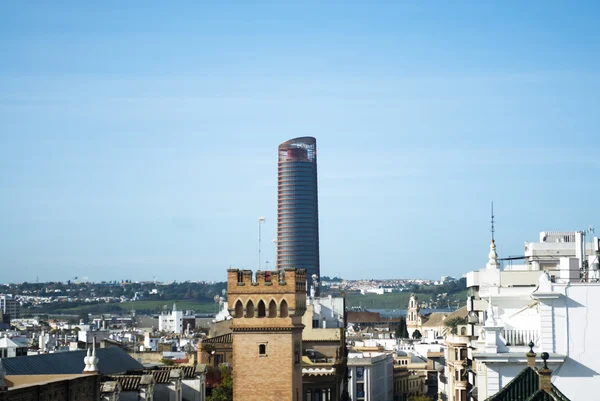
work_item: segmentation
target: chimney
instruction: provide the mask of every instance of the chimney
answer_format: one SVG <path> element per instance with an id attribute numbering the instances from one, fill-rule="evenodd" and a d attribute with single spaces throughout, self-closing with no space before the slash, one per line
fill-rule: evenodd
<path id="1" fill-rule="evenodd" d="M 549 392 L 552 386 L 551 381 L 552 370 L 549 369 L 547 365 L 547 359 L 549 358 L 549 354 L 546 352 L 542 352 L 541 356 L 544 362 L 544 367 L 538 370 L 539 380 L 539 388 L 544 391 Z"/>
<path id="2" fill-rule="evenodd" d="M 536 358 L 537 354 L 533 352 L 533 348 L 535 344 L 532 342 L 531 342 L 527 345 L 530 347 L 530 351 L 526 354 L 527 358 L 527 363 L 528 367 L 534 368 L 535 366 Z"/>

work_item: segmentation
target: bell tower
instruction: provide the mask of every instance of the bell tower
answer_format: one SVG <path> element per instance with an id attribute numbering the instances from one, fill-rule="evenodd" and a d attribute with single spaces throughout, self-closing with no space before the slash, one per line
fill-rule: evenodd
<path id="1" fill-rule="evenodd" d="M 415 330 L 420 329 L 421 317 L 420 319 L 418 299 L 415 294 L 411 294 L 409 301 L 406 318 L 406 323 L 408 332 L 411 337 Z"/>
<path id="2" fill-rule="evenodd" d="M 288 268 L 278 271 L 257 271 L 254 278 L 251 270 L 228 269 L 228 301 L 229 311 L 233 319 L 232 323 L 233 353 L 233 390 L 234 400 L 255 401 L 302 401 L 302 317 L 306 309 L 306 273 L 304 269 Z"/>

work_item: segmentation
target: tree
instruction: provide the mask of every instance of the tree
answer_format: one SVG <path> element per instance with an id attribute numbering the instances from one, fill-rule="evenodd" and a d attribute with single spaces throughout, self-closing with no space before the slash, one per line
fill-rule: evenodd
<path id="1" fill-rule="evenodd" d="M 422 335 L 419 330 L 415 330 L 412 335 L 413 339 L 421 339 L 422 337 Z"/>
<path id="2" fill-rule="evenodd" d="M 211 395 L 207 399 L 207 401 L 233 401 L 233 381 L 231 371 L 226 365 L 220 365 L 219 370 L 221 377 L 221 381 L 213 390 Z"/>
<path id="3" fill-rule="evenodd" d="M 409 334 L 407 328 L 406 321 L 405 317 L 400 317 L 400 321 L 398 326 L 396 329 L 395 334 L 396 338 L 409 338 Z"/>
<path id="4" fill-rule="evenodd" d="M 453 317 L 455 318 L 445 319 L 444 322 L 444 326 L 449 329 L 452 334 L 457 334 L 457 326 L 459 325 L 463 325 L 467 323 L 467 319 L 466 318 L 458 317 Z"/>
<path id="5" fill-rule="evenodd" d="M 410 396 L 408 399 L 408 401 L 433 401 L 431 398 L 425 395 L 416 395 L 414 396 Z"/>
<path id="6" fill-rule="evenodd" d="M 216 348 L 215 348 L 214 344 L 210 343 L 202 343 L 201 346 L 202 351 L 203 351 L 207 354 L 209 363 L 211 362 L 211 360 Z"/>

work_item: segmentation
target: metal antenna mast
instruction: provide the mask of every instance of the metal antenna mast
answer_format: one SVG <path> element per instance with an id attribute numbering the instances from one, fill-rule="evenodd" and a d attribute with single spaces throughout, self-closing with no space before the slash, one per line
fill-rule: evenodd
<path id="1" fill-rule="evenodd" d="M 492 241 L 496 240 L 495 239 L 494 237 L 495 229 L 495 222 L 494 217 L 495 219 L 493 204 L 493 200 L 491 203 L 491 231 Z"/>
<path id="2" fill-rule="evenodd" d="M 265 221 L 265 217 L 259 217 L 258 220 L 258 267 L 259 271 L 261 267 L 261 223 L 264 223 Z"/>

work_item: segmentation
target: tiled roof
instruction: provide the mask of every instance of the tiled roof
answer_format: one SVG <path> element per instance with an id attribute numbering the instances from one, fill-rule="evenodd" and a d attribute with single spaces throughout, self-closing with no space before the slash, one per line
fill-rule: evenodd
<path id="1" fill-rule="evenodd" d="M 81 374 L 85 366 L 84 361 L 86 354 L 86 350 L 77 350 L 79 351 L 61 352 L 46 354 L 6 358 L 1 359 L 7 375 L 36 375 L 59 374 Z M 125 352 L 117 347 L 109 347 L 96 349 L 96 354 L 99 359 L 98 368 L 101 374 L 113 374 L 144 369 L 143 365 L 131 357 Z"/>
<path id="2" fill-rule="evenodd" d="M 446 313 L 440 312 L 434 312 L 427 316 L 427 320 L 422 324 L 422 327 L 437 327 L 441 325 L 444 319 L 447 315 Z"/>
<path id="3" fill-rule="evenodd" d="M 232 333 L 229 333 L 218 336 L 217 336 L 210 338 L 206 338 L 201 341 L 204 343 L 232 343 Z"/>
<path id="4" fill-rule="evenodd" d="M 163 384 L 170 383 L 171 379 L 171 370 L 153 370 L 149 371 L 144 371 L 145 374 L 149 374 L 153 375 L 156 384 Z"/>
<path id="5" fill-rule="evenodd" d="M 466 318 L 468 315 L 468 311 L 466 306 L 464 306 L 446 316 L 446 319 L 459 318 Z"/>
<path id="6" fill-rule="evenodd" d="M 497 393 L 485 400 L 488 401 L 513 401 L 517 400 L 534 401 L 569 401 L 569 399 L 560 392 L 553 384 L 549 393 L 539 388 L 539 384 L 540 378 L 535 368 L 527 367 Z"/>
<path id="7" fill-rule="evenodd" d="M 111 381 L 119 383 L 122 389 L 121 391 L 135 391 L 139 390 L 139 386 L 141 381 L 142 376 L 134 375 L 125 375 L 121 376 L 110 376 Z"/>
<path id="8" fill-rule="evenodd" d="M 378 322 L 381 320 L 379 313 L 375 312 L 347 312 L 346 317 L 346 321 L 349 323 L 357 323 Z"/>
<path id="9" fill-rule="evenodd" d="M 196 377 L 196 371 L 202 372 L 205 367 L 206 366 L 201 364 L 196 366 L 199 368 L 197 370 L 195 366 L 186 365 L 178 366 L 161 366 L 156 368 L 156 370 L 165 371 L 170 371 L 175 369 L 181 371 L 181 375 L 183 379 L 192 378 Z"/>

